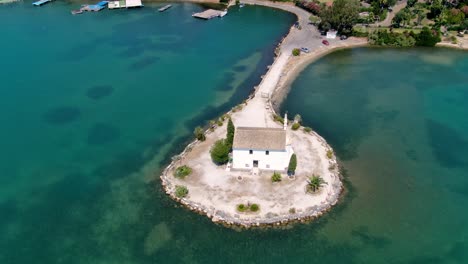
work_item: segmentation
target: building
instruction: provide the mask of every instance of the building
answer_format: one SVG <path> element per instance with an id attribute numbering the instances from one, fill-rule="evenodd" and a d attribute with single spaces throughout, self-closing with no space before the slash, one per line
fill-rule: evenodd
<path id="1" fill-rule="evenodd" d="M 337 31 L 333 30 L 331 30 L 327 32 L 326 37 L 328 39 L 335 39 L 337 35 Z"/>
<path id="2" fill-rule="evenodd" d="M 286 124 L 284 128 L 270 128 L 248 127 L 237 127 L 235 131 L 232 155 L 232 169 L 257 171 L 259 170 L 286 171 L 289 164 L 290 157 L 294 153 L 287 137 Z"/>

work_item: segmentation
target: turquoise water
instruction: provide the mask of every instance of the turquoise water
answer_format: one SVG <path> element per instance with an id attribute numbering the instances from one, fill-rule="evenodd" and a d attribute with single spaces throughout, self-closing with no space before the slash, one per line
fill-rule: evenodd
<path id="1" fill-rule="evenodd" d="M 73 16 L 69 12 L 80 5 L 57 1 L 35 9 L 30 0 L 0 7 L 1 28 L 0 73 L 0 145 L 2 150 L 0 166 L 0 263 L 153 263 L 157 260 L 177 264 L 198 256 L 197 251 L 206 246 L 204 232 L 227 232 L 200 218 L 181 209 L 162 192 L 157 175 L 172 155 L 180 151 L 191 137 L 194 127 L 203 124 L 245 99 L 271 62 L 274 48 L 295 20 L 293 15 L 276 10 L 258 7 L 234 8 L 225 18 L 205 21 L 192 18 L 191 14 L 205 9 L 195 4 L 178 4 L 163 14 L 156 11 L 162 4 L 149 4 L 141 9 L 104 11 Z M 201 224 L 205 230 L 195 232 Z M 198 244 L 189 245 L 192 240 Z"/>
<path id="2" fill-rule="evenodd" d="M 350 258 L 347 262 L 362 263 L 468 263 L 468 149 L 468 108 L 466 104 L 468 97 L 468 52 L 440 49 L 417 49 L 405 50 L 377 49 L 357 49 L 336 52 L 309 66 L 292 85 L 292 89 L 281 109 L 292 114 L 300 113 L 306 123 L 328 140 L 335 149 L 346 171 L 348 190 L 343 203 L 329 216 L 323 219 L 324 224 L 317 228 L 321 236 L 334 245 L 341 245 L 340 253 Z"/>
<path id="3" fill-rule="evenodd" d="M 0 7 L 1 28 L 0 73 L 0 145 L 3 151 L 0 164 L 0 263 L 320 263 L 467 263 L 468 137 L 467 133 L 468 53 L 439 49 L 387 50 L 379 49 L 357 49 L 334 53 L 309 66 L 295 82 L 282 110 L 301 114 L 306 124 L 321 134 L 333 145 L 346 170 L 346 193 L 343 201 L 326 216 L 308 225 L 298 225 L 286 230 L 255 230 L 238 232 L 212 224 L 208 219 L 179 207 L 162 192 L 157 175 L 173 154 L 179 152 L 188 140 L 193 129 L 246 98 L 272 60 L 273 48 L 294 21 L 294 17 L 280 11 L 257 7 L 247 7 L 209 22 L 192 19 L 190 14 L 204 8 L 190 4 L 178 4 L 163 14 L 156 12 L 158 5 L 132 10 L 117 10 L 73 16 L 68 12 L 78 6 L 57 1 L 41 8 L 34 8 L 27 2 Z"/>

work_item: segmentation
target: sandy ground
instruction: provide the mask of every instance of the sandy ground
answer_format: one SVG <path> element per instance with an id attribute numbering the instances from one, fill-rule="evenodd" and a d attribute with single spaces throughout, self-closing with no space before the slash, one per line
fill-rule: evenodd
<path id="1" fill-rule="evenodd" d="M 468 50 L 468 35 L 463 36 L 465 37 L 456 37 L 457 39 L 457 44 L 454 44 L 449 41 L 443 41 L 437 44 L 436 46 L 441 47 L 455 48 L 459 49 Z"/>

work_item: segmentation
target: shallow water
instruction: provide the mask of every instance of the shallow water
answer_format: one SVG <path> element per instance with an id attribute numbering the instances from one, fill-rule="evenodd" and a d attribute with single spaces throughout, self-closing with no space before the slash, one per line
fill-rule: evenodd
<path id="1" fill-rule="evenodd" d="M 203 10 L 201 6 L 190 4 L 175 4 L 168 12 L 160 13 L 156 9 L 164 4 L 148 4 L 142 9 L 104 11 L 73 16 L 69 12 L 80 5 L 57 1 L 35 9 L 29 1 L 0 6 L 1 27 L 0 72 L 0 145 L 2 149 L 0 168 L 0 263 L 146 263 L 163 262 L 180 263 L 195 257 L 199 246 L 206 247 L 204 233 L 222 229 L 180 208 L 162 192 L 157 175 L 173 154 L 178 153 L 189 139 L 195 126 L 204 124 L 245 99 L 271 62 L 274 48 L 295 20 L 293 15 L 276 10 L 259 7 L 234 8 L 225 18 L 205 21 L 192 18 L 190 14 Z M 200 225 L 206 230 L 195 234 Z M 188 241 L 199 241 L 191 246 L 187 246 Z"/>
<path id="2" fill-rule="evenodd" d="M 412 49 L 408 50 L 374 49 L 357 49 L 337 52 L 323 58 L 306 68 L 292 85 L 291 91 L 281 109 L 293 115 L 300 112 L 306 124 L 326 138 L 335 149 L 346 170 L 348 185 L 345 201 L 329 216 L 322 220 L 327 223 L 318 229 L 329 243 L 347 245 L 341 253 L 357 263 L 468 263 L 468 212 L 465 208 L 468 204 L 468 108 L 466 104 L 468 93 L 468 52 L 440 49 Z"/>

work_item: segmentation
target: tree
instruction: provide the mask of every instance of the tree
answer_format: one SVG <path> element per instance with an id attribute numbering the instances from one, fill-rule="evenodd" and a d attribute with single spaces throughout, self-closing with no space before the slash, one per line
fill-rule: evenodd
<path id="1" fill-rule="evenodd" d="M 228 145 L 227 144 L 225 139 L 221 139 L 217 141 L 216 141 L 212 147 L 210 151 L 211 157 L 214 163 L 221 165 L 227 163 L 229 159 L 229 155 L 230 149 Z"/>
<path id="2" fill-rule="evenodd" d="M 429 28 L 425 27 L 424 27 L 421 32 L 417 35 L 416 41 L 416 45 L 419 46 L 423 46 L 432 47 L 436 45 L 437 43 L 441 41 L 441 39 L 438 32 L 434 30 L 430 30 Z"/>
<path id="3" fill-rule="evenodd" d="M 327 7 L 320 12 L 320 16 L 322 21 L 321 24 L 329 23 L 333 29 L 335 29 L 341 32 L 344 30 L 350 30 L 357 21 L 359 17 L 360 4 L 358 0 L 336 0 L 331 7 Z"/>
<path id="4" fill-rule="evenodd" d="M 229 118 L 228 121 L 227 127 L 226 144 L 228 145 L 229 149 L 231 149 L 233 144 L 234 136 L 235 132 L 235 128 L 231 118 Z"/>
<path id="5" fill-rule="evenodd" d="M 299 56 L 300 54 L 300 50 L 298 48 L 294 48 L 292 51 L 292 55 L 295 56 Z"/>
<path id="6" fill-rule="evenodd" d="M 448 24 L 460 24 L 464 21 L 465 17 L 465 15 L 461 10 L 453 8 L 454 9 L 448 10 L 444 13 Z"/>
<path id="7" fill-rule="evenodd" d="M 198 126 L 198 127 L 195 128 L 194 133 L 195 136 L 197 140 L 204 141 L 206 140 L 206 137 L 202 128 Z"/>
<path id="8" fill-rule="evenodd" d="M 184 178 L 192 173 L 192 169 L 188 166 L 184 165 L 179 167 L 174 171 L 174 175 L 175 177 L 183 179 Z"/>
<path id="9" fill-rule="evenodd" d="M 315 192 L 321 188 L 319 187 L 323 187 L 322 186 L 327 184 L 323 179 L 323 178 L 319 176 L 314 175 L 310 177 L 308 181 L 308 190 L 314 192 Z"/>
<path id="10" fill-rule="evenodd" d="M 292 155 L 289 162 L 288 169 L 288 173 L 294 175 L 297 165 L 297 158 L 296 154 L 292 154 Z"/>

